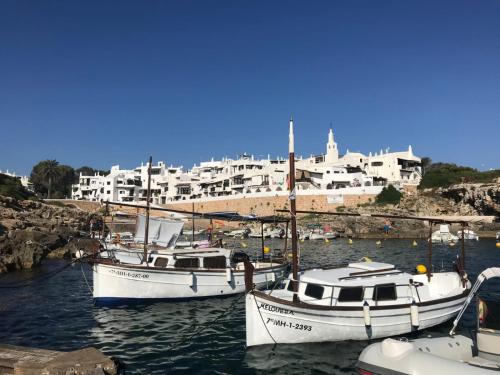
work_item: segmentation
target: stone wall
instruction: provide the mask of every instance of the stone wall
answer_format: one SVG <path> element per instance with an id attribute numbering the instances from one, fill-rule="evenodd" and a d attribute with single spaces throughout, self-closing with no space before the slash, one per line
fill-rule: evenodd
<path id="1" fill-rule="evenodd" d="M 194 203 L 194 211 L 203 212 L 235 211 L 242 215 L 253 214 L 260 216 L 265 215 L 273 215 L 277 209 L 287 209 L 289 206 L 288 196 L 283 195 L 272 197 L 244 197 L 235 199 L 215 200 L 208 200 Z M 338 206 L 353 207 L 357 207 L 358 204 L 366 204 L 375 200 L 375 195 L 368 194 L 362 195 L 343 195 L 343 204 L 329 203 L 327 195 L 299 195 L 297 198 L 297 210 L 334 211 Z M 174 209 L 190 211 L 193 209 L 193 202 L 176 202 L 167 204 L 161 206 Z"/>

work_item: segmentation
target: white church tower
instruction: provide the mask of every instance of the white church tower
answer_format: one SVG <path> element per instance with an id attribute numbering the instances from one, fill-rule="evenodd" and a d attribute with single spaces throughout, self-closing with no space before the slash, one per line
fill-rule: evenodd
<path id="1" fill-rule="evenodd" d="M 339 156 L 337 145 L 334 140 L 334 137 L 332 128 L 330 127 L 328 138 L 327 148 L 325 158 L 325 162 L 328 163 L 334 163 L 338 162 Z"/>

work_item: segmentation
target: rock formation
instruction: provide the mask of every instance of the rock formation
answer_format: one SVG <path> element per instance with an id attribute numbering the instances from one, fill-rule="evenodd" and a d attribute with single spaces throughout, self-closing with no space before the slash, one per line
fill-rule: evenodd
<path id="1" fill-rule="evenodd" d="M 13 270 L 28 269 L 39 265 L 46 256 L 66 256 L 75 245 L 72 241 L 84 235 L 81 231 L 87 230 L 90 217 L 89 213 L 71 207 L 60 207 L 29 200 L 18 200 L 8 197 L 0 196 L 0 273 Z M 81 242 L 82 246 L 94 246 Z"/>

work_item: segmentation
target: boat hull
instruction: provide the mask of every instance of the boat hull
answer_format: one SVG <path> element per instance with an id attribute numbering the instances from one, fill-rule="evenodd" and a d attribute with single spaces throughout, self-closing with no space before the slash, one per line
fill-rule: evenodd
<path id="1" fill-rule="evenodd" d="M 394 336 L 434 326 L 447 321 L 456 316 L 466 298 L 467 293 L 429 303 L 419 303 L 419 323 L 418 328 L 412 326 L 411 320 L 410 305 L 375 307 L 370 310 L 371 325 L 366 327 L 362 307 L 341 307 L 319 306 L 312 308 L 305 304 L 296 304 L 268 296 L 262 292 L 252 291 L 246 295 L 246 316 L 247 346 L 282 343 L 301 343 L 350 340 L 364 340 Z"/>
<path id="2" fill-rule="evenodd" d="M 244 271 L 231 270 L 229 277 L 226 270 L 175 270 L 135 267 L 114 264 L 94 263 L 93 268 L 93 298 L 98 303 L 117 302 L 121 300 L 158 300 L 202 298 L 237 294 L 245 292 Z M 282 264 L 267 268 L 255 271 L 254 281 L 256 288 L 263 288 L 286 276 L 288 264 Z"/>

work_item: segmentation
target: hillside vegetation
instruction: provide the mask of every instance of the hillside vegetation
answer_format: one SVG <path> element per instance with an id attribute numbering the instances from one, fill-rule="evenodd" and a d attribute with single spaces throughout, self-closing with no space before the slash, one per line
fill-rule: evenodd
<path id="1" fill-rule="evenodd" d="M 500 178 L 500 170 L 482 171 L 469 167 L 459 166 L 455 164 L 447 163 L 432 163 L 426 169 L 424 175 L 419 187 L 422 188 L 429 188 L 448 187 L 455 184 L 462 183 L 487 183 L 491 182 L 496 178 Z"/>
<path id="2" fill-rule="evenodd" d="M 0 174 L 0 195 L 14 198 L 20 200 L 24 200 L 34 196 L 34 194 L 30 192 L 23 187 L 19 178 L 9 176 L 4 174 Z"/>

